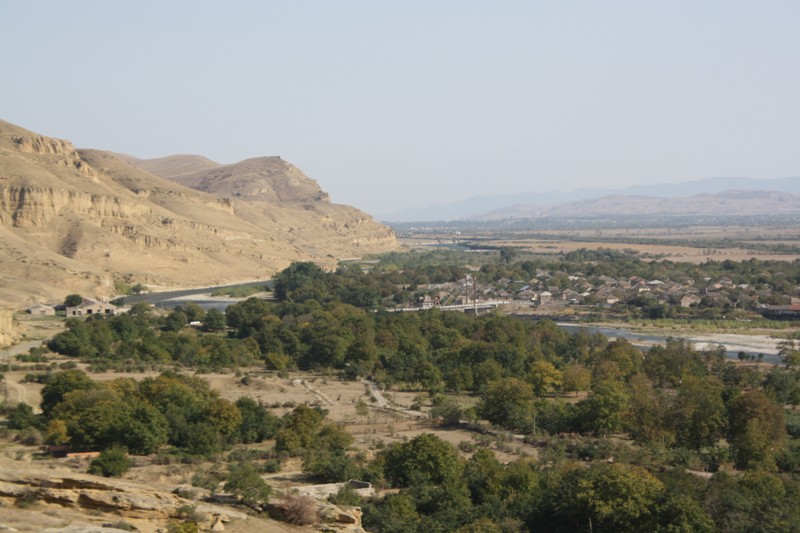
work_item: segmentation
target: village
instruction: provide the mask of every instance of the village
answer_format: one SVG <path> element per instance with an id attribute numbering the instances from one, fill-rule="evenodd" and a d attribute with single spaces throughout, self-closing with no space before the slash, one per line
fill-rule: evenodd
<path id="1" fill-rule="evenodd" d="M 472 306 L 487 308 L 507 304 L 526 307 L 547 314 L 556 314 L 570 307 L 573 313 L 582 310 L 604 309 L 613 312 L 621 312 L 631 308 L 649 308 L 653 313 L 652 318 L 665 318 L 657 315 L 667 308 L 683 310 L 755 311 L 769 318 L 800 319 L 800 287 L 794 287 L 790 294 L 776 291 L 768 284 L 757 285 L 745 283 L 736 284 L 729 276 L 716 279 L 704 276 L 698 280 L 689 276 L 682 276 L 675 280 L 646 279 L 638 276 L 619 279 L 603 275 L 590 277 L 580 272 L 568 273 L 561 271 L 538 270 L 534 278 L 527 280 L 513 280 L 506 277 L 487 283 L 480 283 L 474 274 L 454 282 L 418 285 L 417 290 L 425 293 L 417 298 L 417 308 L 450 308 L 461 307 L 468 312 Z"/>

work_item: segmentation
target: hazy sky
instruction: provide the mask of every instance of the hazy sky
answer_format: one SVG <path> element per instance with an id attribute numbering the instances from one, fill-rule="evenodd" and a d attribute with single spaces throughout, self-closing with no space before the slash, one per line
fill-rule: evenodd
<path id="1" fill-rule="evenodd" d="M 349 203 L 377 215 L 408 207 L 459 200 L 473 195 L 682 181 L 729 175 L 770 178 L 800 175 L 800 2 L 795 0 L 543 1 L 302 1 L 0 1 L 0 118 L 44 134 L 69 139 L 79 146 L 119 151 L 146 158 L 182 153 L 201 154 L 223 163 L 264 155 L 280 155 L 316 179 L 337 203 Z"/>

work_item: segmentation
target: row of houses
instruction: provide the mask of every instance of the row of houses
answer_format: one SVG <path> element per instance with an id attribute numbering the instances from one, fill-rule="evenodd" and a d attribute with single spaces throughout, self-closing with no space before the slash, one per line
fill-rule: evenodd
<path id="1" fill-rule="evenodd" d="M 552 273 L 540 270 L 535 277 L 527 282 L 503 278 L 488 284 L 475 284 L 470 277 L 451 283 L 425 285 L 417 287 L 428 294 L 419 304 L 423 306 L 436 306 L 441 302 L 455 304 L 494 299 L 514 300 L 542 307 L 591 304 L 596 305 L 613 305 L 620 302 L 628 302 L 634 299 L 662 304 L 668 303 L 686 308 L 697 306 L 704 300 L 713 305 L 735 305 L 751 308 L 775 298 L 769 287 L 754 287 L 748 284 L 736 284 L 729 278 L 724 277 L 718 280 L 704 279 L 697 284 L 693 278 L 687 276 L 676 280 L 649 280 L 636 276 L 625 279 L 617 279 L 606 276 L 593 277 L 591 281 L 579 273 L 568 276 L 563 272 Z M 557 278 L 559 285 L 552 283 Z"/>

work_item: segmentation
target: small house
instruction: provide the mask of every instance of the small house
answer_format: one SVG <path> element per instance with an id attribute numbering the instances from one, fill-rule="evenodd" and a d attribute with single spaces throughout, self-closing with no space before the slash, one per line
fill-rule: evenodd
<path id="1" fill-rule="evenodd" d="M 97 301 L 90 299 L 84 299 L 80 305 L 66 308 L 66 317 L 75 317 L 97 315 L 107 315 L 111 316 L 116 315 L 122 312 L 120 308 L 112 304 Z"/>
<path id="2" fill-rule="evenodd" d="M 38 304 L 27 309 L 28 313 L 33 316 L 55 316 L 56 312 L 54 307 L 42 304 Z"/>

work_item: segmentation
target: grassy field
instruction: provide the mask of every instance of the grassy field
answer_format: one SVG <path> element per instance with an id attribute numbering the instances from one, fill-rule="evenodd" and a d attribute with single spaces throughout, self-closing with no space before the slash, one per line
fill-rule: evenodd
<path id="1" fill-rule="evenodd" d="M 556 230 L 498 232 L 467 230 L 400 234 L 400 243 L 409 248 L 428 248 L 445 245 L 468 244 L 475 246 L 510 247 L 538 255 L 553 255 L 581 249 L 593 249 L 636 250 L 643 258 L 672 260 L 678 262 L 700 263 L 710 260 L 724 260 L 743 261 L 754 257 L 763 260 L 780 260 L 793 261 L 800 258 L 799 242 L 800 228 L 782 226 L 760 227 L 725 226 L 704 226 L 700 227 L 668 228 L 606 229 Z"/>

